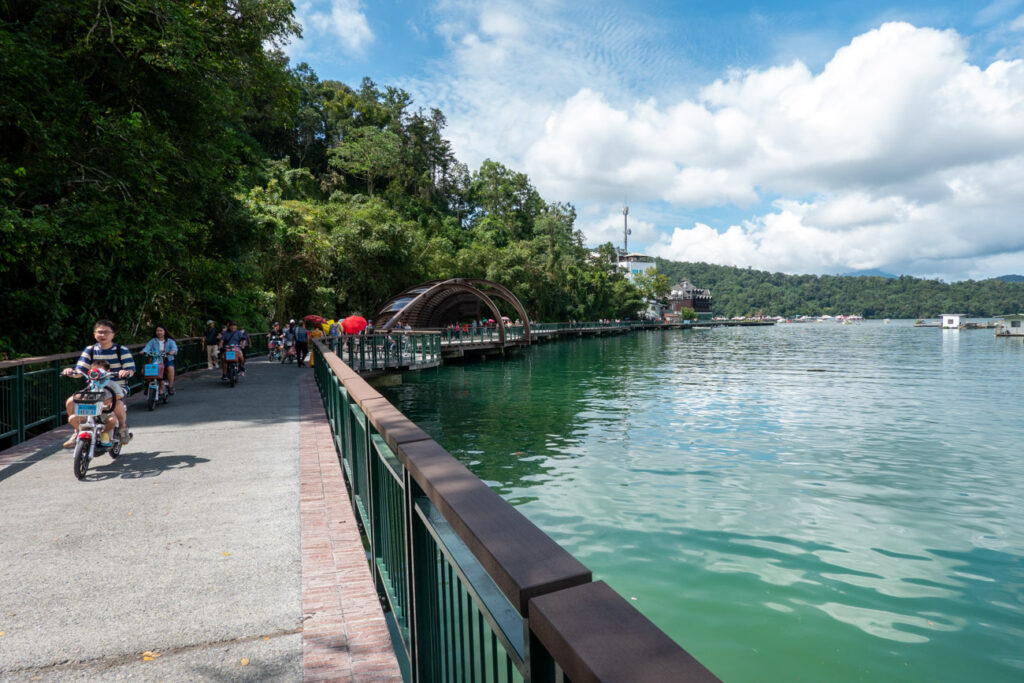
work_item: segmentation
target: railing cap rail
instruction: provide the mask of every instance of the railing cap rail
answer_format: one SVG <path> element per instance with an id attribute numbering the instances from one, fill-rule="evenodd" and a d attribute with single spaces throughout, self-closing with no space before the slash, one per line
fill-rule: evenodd
<path id="1" fill-rule="evenodd" d="M 602 580 L 533 598 L 529 603 L 529 621 L 532 633 L 559 664 L 569 680 L 575 683 L 721 683 L 719 679 Z M 615 629 L 601 628 L 614 623 Z"/>

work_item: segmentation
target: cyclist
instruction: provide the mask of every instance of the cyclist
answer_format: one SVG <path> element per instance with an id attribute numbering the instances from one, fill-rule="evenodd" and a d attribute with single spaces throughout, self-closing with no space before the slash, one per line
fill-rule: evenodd
<path id="1" fill-rule="evenodd" d="M 149 340 L 142 351 L 143 355 L 153 356 L 158 355 L 164 356 L 165 375 L 168 383 L 168 394 L 175 395 L 174 383 L 175 373 L 175 357 L 178 351 L 178 347 L 175 341 L 167 332 L 165 326 L 157 325 L 154 329 L 154 337 Z"/>
<path id="2" fill-rule="evenodd" d="M 227 372 L 227 365 L 224 359 L 223 349 L 227 346 L 236 346 L 240 347 L 245 338 L 243 332 L 238 329 L 236 321 L 231 320 L 226 328 L 220 335 L 219 345 L 222 361 L 221 365 L 222 371 L 221 381 L 228 381 Z M 241 364 L 240 370 L 245 366 Z"/>
<path id="3" fill-rule="evenodd" d="M 114 342 L 115 326 L 110 320 L 100 319 L 94 324 L 94 337 L 97 343 L 89 346 L 84 349 L 74 368 L 68 368 L 63 371 L 64 376 L 84 376 L 97 360 L 107 361 L 111 373 L 118 379 L 118 383 L 126 396 L 130 393 L 126 380 L 134 375 L 136 370 L 134 360 L 131 353 L 126 347 Z M 123 400 L 114 403 L 114 413 L 120 427 L 121 442 L 126 445 L 132 437 L 128 429 L 125 405 Z M 73 396 L 67 399 L 66 408 L 69 419 L 74 416 L 74 404 Z M 62 445 L 66 448 L 72 448 L 75 444 L 75 433 L 71 438 Z"/>

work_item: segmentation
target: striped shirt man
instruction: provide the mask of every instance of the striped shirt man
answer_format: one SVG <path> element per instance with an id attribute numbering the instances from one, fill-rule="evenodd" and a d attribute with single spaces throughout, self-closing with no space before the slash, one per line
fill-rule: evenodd
<path id="1" fill-rule="evenodd" d="M 120 370 L 136 371 L 135 363 L 130 350 L 114 341 L 107 349 L 103 349 L 98 342 L 85 348 L 75 366 L 76 373 L 86 374 L 95 360 L 104 360 L 109 363 L 111 374 L 126 391 L 127 387 L 127 379 L 117 377 Z"/>

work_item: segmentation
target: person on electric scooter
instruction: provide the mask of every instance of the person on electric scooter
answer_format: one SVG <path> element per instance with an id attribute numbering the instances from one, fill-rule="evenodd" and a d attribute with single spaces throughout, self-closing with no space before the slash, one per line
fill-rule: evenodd
<path id="1" fill-rule="evenodd" d="M 283 342 L 284 334 L 279 323 L 278 322 L 274 322 L 268 333 L 268 355 L 272 355 L 275 350 L 280 354 L 284 353 Z"/>
<path id="2" fill-rule="evenodd" d="M 90 365 L 90 370 L 99 370 L 108 375 L 108 379 L 102 381 L 102 389 L 108 393 L 109 398 L 103 402 L 102 413 L 104 428 L 97 445 L 106 448 L 113 446 L 111 439 L 112 432 L 116 428 L 117 420 L 113 412 L 119 399 L 123 400 L 126 392 L 119 383 L 109 378 L 110 367 L 108 362 L 104 360 L 96 360 Z M 76 436 L 80 428 L 79 425 L 84 418 L 74 415 L 69 418 L 69 423 L 75 430 Z M 118 457 L 112 454 L 113 459 Z"/>
<path id="3" fill-rule="evenodd" d="M 126 397 L 130 392 L 127 385 L 127 379 L 135 375 L 136 367 L 131 353 L 126 347 L 114 342 L 115 326 L 110 320 L 100 319 L 94 324 L 94 337 L 97 343 L 89 346 L 84 349 L 74 368 L 67 368 L 61 373 L 66 376 L 81 376 L 86 374 L 96 360 L 102 360 L 108 363 L 110 372 L 117 378 L 118 382 Z M 125 405 L 123 400 L 114 402 L 114 413 L 120 426 L 120 436 L 122 444 L 127 444 L 132 436 L 128 429 Z M 74 403 L 72 395 L 66 402 L 66 408 L 69 419 L 74 416 Z M 62 445 L 66 448 L 72 448 L 75 444 L 76 435 L 74 434 Z"/>
<path id="4" fill-rule="evenodd" d="M 162 355 L 165 368 L 164 372 L 167 383 L 167 390 L 169 395 L 175 395 L 174 383 L 175 373 L 175 357 L 178 351 L 178 347 L 174 339 L 168 333 L 164 325 L 156 325 L 154 329 L 154 337 L 149 340 L 142 351 L 143 355 L 152 356 Z"/>
<path id="5" fill-rule="evenodd" d="M 237 322 L 233 320 L 229 322 L 227 327 L 221 334 L 219 345 L 221 352 L 222 363 L 221 364 L 222 374 L 221 381 L 228 381 L 227 372 L 227 363 L 222 359 L 224 358 L 223 349 L 227 346 L 236 346 L 240 347 L 245 338 L 243 332 L 238 329 Z M 244 376 L 244 365 L 240 364 L 240 374 Z"/>

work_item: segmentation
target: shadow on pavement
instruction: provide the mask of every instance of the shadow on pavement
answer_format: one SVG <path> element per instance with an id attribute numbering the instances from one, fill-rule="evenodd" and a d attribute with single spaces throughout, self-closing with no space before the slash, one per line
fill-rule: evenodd
<path id="1" fill-rule="evenodd" d="M 90 467 L 84 481 L 101 481 L 115 478 L 132 479 L 158 476 L 166 471 L 194 467 L 199 464 L 211 462 L 206 458 L 189 455 L 169 455 L 163 456 L 158 452 L 126 452 L 116 460 L 103 463 L 104 455 L 98 458 L 101 464 Z"/>

